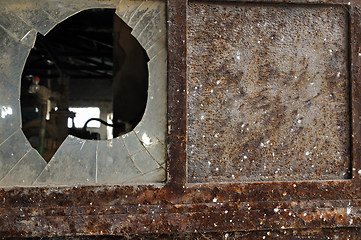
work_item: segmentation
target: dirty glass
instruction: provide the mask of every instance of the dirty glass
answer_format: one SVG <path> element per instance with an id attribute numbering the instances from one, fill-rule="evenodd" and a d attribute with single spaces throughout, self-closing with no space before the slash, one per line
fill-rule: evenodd
<path id="1" fill-rule="evenodd" d="M 91 1 L 49 0 L 33 1 L 19 0 L 17 1 L 2 1 L 4 5 L 0 12 L 0 52 L 2 57 L 0 63 L 0 186 L 18 185 L 22 186 L 52 184 L 94 184 L 113 183 L 120 184 L 130 182 L 144 183 L 165 181 L 165 168 L 166 150 L 165 146 L 166 124 L 166 77 L 167 61 L 165 35 L 166 31 L 165 22 L 165 1 Z M 30 49 L 33 47 L 37 33 L 46 34 L 58 23 L 78 12 L 90 8 L 116 8 L 116 14 L 124 21 L 133 28 L 132 34 L 137 38 L 149 55 L 149 87 L 147 104 L 143 119 L 133 131 L 120 137 L 106 141 L 83 140 L 69 135 L 48 164 L 43 158 L 34 150 L 26 139 L 21 129 L 20 103 L 19 102 L 20 76 Z"/>
<path id="2" fill-rule="evenodd" d="M 350 177 L 350 108 L 348 58 L 348 12 L 343 6 L 261 5 L 253 4 L 208 4 L 190 3 L 188 11 L 188 56 L 187 140 L 188 182 L 220 182 L 253 181 L 346 179 Z"/>

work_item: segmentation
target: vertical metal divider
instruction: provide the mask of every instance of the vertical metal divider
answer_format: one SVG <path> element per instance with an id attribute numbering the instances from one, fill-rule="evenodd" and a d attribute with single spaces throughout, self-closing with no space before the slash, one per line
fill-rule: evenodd
<path id="1" fill-rule="evenodd" d="M 351 93 L 351 113 L 351 132 L 350 136 L 351 146 L 351 161 L 350 165 L 351 169 L 351 176 L 354 183 L 355 186 L 355 182 L 359 183 L 361 179 L 361 160 L 360 162 L 361 154 L 361 113 L 360 115 L 361 107 L 361 74 L 359 70 L 361 66 L 361 26 L 360 28 L 361 20 L 360 22 L 361 13 L 358 5 L 351 4 L 348 9 L 349 13 L 349 42 L 350 40 L 349 49 L 349 67 L 350 71 L 349 73 Z"/>
<path id="2" fill-rule="evenodd" d="M 168 10 L 167 12 L 168 34 L 168 115 L 168 185 L 176 192 L 182 189 L 187 180 L 187 175 L 186 171 L 187 167 L 186 154 L 186 135 L 187 115 L 186 102 L 187 98 L 186 75 L 186 16 L 187 0 L 168 0 L 167 4 Z"/>

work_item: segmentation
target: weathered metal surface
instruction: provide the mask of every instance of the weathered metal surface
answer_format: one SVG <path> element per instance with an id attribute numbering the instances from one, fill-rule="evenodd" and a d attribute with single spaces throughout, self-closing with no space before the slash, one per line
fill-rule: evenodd
<path id="1" fill-rule="evenodd" d="M 311 238 L 315 239 L 340 238 L 358 239 L 361 216 L 361 187 L 359 180 L 360 161 L 358 156 L 360 147 L 358 139 L 360 133 L 356 126 L 351 129 L 354 136 L 352 143 L 353 155 L 352 161 L 353 173 L 353 180 L 331 181 L 312 181 L 233 183 L 186 184 L 186 93 L 186 55 L 186 1 L 168 1 L 168 48 L 169 60 L 168 128 L 169 132 L 168 145 L 168 179 L 167 184 L 138 186 L 82 186 L 60 187 L 49 186 L 27 188 L 11 187 L 0 189 L 0 237 L 68 236 L 91 235 L 104 235 L 106 239 L 120 239 L 108 235 L 122 235 L 127 239 L 130 235 L 136 239 L 142 238 L 131 234 L 155 234 L 155 239 L 174 239 L 201 239 L 214 238 L 233 239 L 256 239 L 266 237 L 265 239 L 294 239 Z M 351 65 L 352 93 L 359 93 L 358 77 L 360 64 L 357 50 L 360 43 L 360 11 L 351 4 L 350 10 L 351 22 Z M 353 120 L 357 122 L 359 109 L 358 104 L 353 103 Z M 94 238 L 104 239 L 100 236 Z"/>
<path id="2" fill-rule="evenodd" d="M 206 4 L 190 3 L 188 11 L 188 99 L 187 103 L 188 117 L 187 136 L 188 176 L 189 182 L 240 181 L 302 180 L 344 179 L 349 178 L 350 168 L 350 137 L 348 51 L 348 10 L 341 6 L 311 6 L 236 4 Z"/>
<path id="3" fill-rule="evenodd" d="M 241 231 L 272 229 L 313 228 L 331 228 L 351 226 L 359 226 L 361 219 L 361 198 L 360 188 L 352 188 L 349 181 L 331 182 L 320 182 L 316 184 L 309 182 L 297 183 L 260 183 L 239 185 L 239 184 L 190 185 L 183 188 L 183 192 L 176 193 L 167 187 L 161 186 L 133 186 L 38 188 L 16 188 L 0 191 L 1 204 L 0 209 L 0 236 L 5 237 L 92 235 L 121 235 L 125 233 L 141 234 L 179 232 Z M 336 200 L 335 191 L 340 191 Z"/>
<path id="4" fill-rule="evenodd" d="M 170 234 L 141 234 L 135 235 L 125 234 L 121 236 L 79 236 L 65 237 L 43 238 L 40 240 L 113 240 L 124 239 L 128 240 L 135 239 L 152 239 L 163 240 L 167 239 L 178 240 L 192 239 L 201 240 L 218 239 L 227 240 L 240 239 L 244 240 L 265 239 L 269 240 L 274 239 L 280 240 L 285 239 L 314 239 L 318 240 L 325 239 L 338 239 L 359 240 L 361 233 L 361 228 L 339 228 L 337 229 L 313 229 L 273 230 L 242 232 L 212 232 L 182 233 L 182 232 Z M 15 240 L 19 239 L 11 239 Z"/>
<path id="5" fill-rule="evenodd" d="M 187 1 L 176 1 L 168 0 L 167 4 L 168 6 L 168 110 L 168 137 L 167 141 L 168 147 L 168 158 L 169 162 L 168 169 L 168 182 L 178 189 L 180 184 L 183 184 L 186 180 L 186 154 L 184 150 L 186 146 L 186 109 L 185 107 L 187 98 L 186 95 L 186 43 L 186 15 Z"/>
<path id="6" fill-rule="evenodd" d="M 353 6 L 350 10 L 350 36 L 351 38 L 349 52 L 350 50 L 350 56 L 351 70 L 350 74 L 352 89 L 352 113 L 351 111 L 352 119 L 352 133 L 351 137 L 352 143 L 352 156 L 353 160 L 352 177 L 360 181 L 361 175 L 361 86 L 360 82 L 361 78 L 361 74 L 360 70 L 361 64 L 361 31 L 360 6 Z"/>
<path id="7" fill-rule="evenodd" d="M 278 183 L 230 184 L 190 185 L 184 187 L 182 192 L 174 192 L 170 188 L 162 186 L 132 186 L 39 188 L 14 188 L 0 191 L 1 204 L 0 209 L 0 235 L 4 237 L 48 236 L 95 235 L 113 235 L 127 233 L 144 234 L 148 233 L 191 232 L 228 231 L 244 231 L 268 229 L 315 228 L 331 228 L 351 226 L 359 226 L 361 219 L 361 197 L 360 186 L 354 187 L 350 186 L 351 181 L 331 181 L 314 183 L 310 182 Z M 337 191 L 339 196 L 334 196 Z"/>

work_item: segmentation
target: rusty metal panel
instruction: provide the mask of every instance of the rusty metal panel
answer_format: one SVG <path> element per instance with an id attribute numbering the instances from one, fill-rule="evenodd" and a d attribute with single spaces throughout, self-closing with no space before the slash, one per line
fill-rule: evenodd
<path id="1" fill-rule="evenodd" d="M 265 5 L 248 4 L 190 3 L 188 10 L 188 100 L 187 105 L 188 117 L 187 136 L 188 182 L 209 182 L 291 180 L 309 180 L 346 179 L 350 177 L 350 118 L 348 50 L 348 12 L 344 6 Z"/>

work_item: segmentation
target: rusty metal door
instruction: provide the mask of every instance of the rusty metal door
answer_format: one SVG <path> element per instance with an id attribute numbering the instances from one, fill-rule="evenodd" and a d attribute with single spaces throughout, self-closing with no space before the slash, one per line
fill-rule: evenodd
<path id="1" fill-rule="evenodd" d="M 168 234 L 169 238 L 183 235 L 190 238 L 203 237 L 256 239 L 324 238 L 357 239 L 361 218 L 360 180 L 361 175 L 360 150 L 360 62 L 361 50 L 360 7 L 358 1 L 253 1 L 203 1 L 169 0 L 167 4 L 168 24 L 168 97 L 167 180 L 163 183 L 127 185 L 9 187 L 0 189 L 0 236 L 10 237 L 147 234 Z"/>

